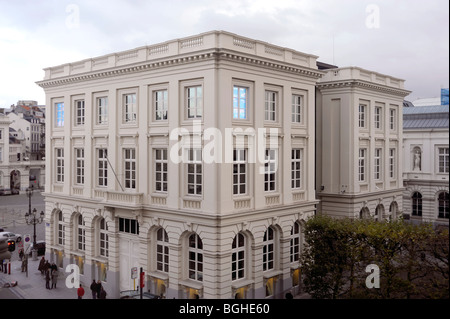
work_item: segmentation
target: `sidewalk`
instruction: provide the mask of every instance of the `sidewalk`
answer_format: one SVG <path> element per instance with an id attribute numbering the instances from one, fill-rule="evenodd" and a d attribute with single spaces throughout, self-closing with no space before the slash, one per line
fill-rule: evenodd
<path id="1" fill-rule="evenodd" d="M 34 261 L 30 257 L 28 260 L 28 277 L 26 276 L 26 272 L 21 272 L 21 261 L 16 260 L 11 262 L 11 275 L 6 274 L 3 272 L 0 273 L 0 287 L 2 287 L 6 283 L 10 283 L 14 281 L 18 283 L 16 287 L 0 288 L 2 290 L 7 289 L 15 295 L 19 299 L 77 299 L 77 290 L 74 288 L 70 289 L 66 287 L 65 281 L 68 274 L 59 272 L 59 276 L 56 289 L 45 289 L 45 277 L 38 271 L 38 267 L 41 257 L 38 257 L 38 260 Z M 89 287 L 84 287 L 85 291 L 84 299 L 91 299 Z"/>

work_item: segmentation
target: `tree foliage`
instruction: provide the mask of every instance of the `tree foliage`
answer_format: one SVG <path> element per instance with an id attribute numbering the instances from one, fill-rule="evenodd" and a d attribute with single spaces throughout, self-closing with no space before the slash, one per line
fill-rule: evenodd
<path id="1" fill-rule="evenodd" d="M 361 220 L 339 219 L 319 215 L 309 220 L 304 227 L 305 245 L 301 259 L 301 265 L 304 289 L 315 298 L 329 298 L 333 299 L 342 298 L 449 298 L 449 267 L 448 263 L 449 241 L 448 229 L 442 232 L 436 232 L 429 224 L 414 225 L 400 220 L 383 222 L 365 219 Z M 366 278 L 371 274 L 365 271 L 368 265 L 378 265 L 380 276 L 380 288 L 368 288 L 366 284 Z"/>

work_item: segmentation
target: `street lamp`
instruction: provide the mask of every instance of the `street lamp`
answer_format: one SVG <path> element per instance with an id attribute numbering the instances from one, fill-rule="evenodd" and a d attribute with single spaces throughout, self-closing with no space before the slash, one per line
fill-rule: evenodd
<path id="1" fill-rule="evenodd" d="M 35 207 L 32 212 L 31 209 L 31 198 L 33 193 L 33 189 L 31 188 L 27 188 L 26 193 L 29 198 L 29 210 L 30 211 L 25 214 L 25 218 L 27 225 L 33 225 L 34 227 L 33 244 L 33 250 L 32 252 L 33 260 L 37 260 L 36 239 L 36 224 L 41 224 L 44 218 L 44 213 L 42 210 L 39 217 L 36 216 L 37 211 Z"/>

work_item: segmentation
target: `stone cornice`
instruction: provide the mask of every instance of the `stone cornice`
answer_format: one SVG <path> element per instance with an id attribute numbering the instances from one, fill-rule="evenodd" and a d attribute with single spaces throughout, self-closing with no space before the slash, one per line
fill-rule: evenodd
<path id="1" fill-rule="evenodd" d="M 160 69 L 170 67 L 184 65 L 197 62 L 212 60 L 218 61 L 223 60 L 231 61 L 283 72 L 287 72 L 295 75 L 307 77 L 316 80 L 322 76 L 325 72 L 305 67 L 291 65 L 282 62 L 267 60 L 263 58 L 247 56 L 239 53 L 225 52 L 218 50 L 216 51 L 199 53 L 181 57 L 175 57 L 163 60 L 112 68 L 107 70 L 94 71 L 86 73 L 64 76 L 57 78 L 39 81 L 35 83 L 43 88 L 48 88 L 94 80 L 113 77 Z"/>
<path id="2" fill-rule="evenodd" d="M 366 81 L 357 79 L 348 79 L 350 80 L 345 80 L 333 82 L 329 82 L 317 83 L 316 86 L 319 90 L 337 89 L 348 88 L 358 88 L 375 91 L 387 94 L 394 95 L 401 97 L 405 97 L 412 92 L 404 89 L 391 87 Z"/>

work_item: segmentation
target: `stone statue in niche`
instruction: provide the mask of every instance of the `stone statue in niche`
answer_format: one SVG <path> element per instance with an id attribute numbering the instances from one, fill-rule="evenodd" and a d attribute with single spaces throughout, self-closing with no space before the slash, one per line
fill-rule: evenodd
<path id="1" fill-rule="evenodd" d="M 413 155 L 413 171 L 421 171 L 421 154 L 420 149 L 415 149 Z"/>

